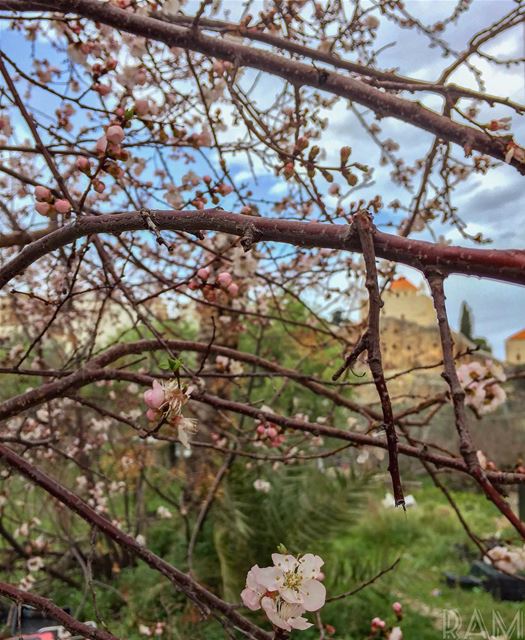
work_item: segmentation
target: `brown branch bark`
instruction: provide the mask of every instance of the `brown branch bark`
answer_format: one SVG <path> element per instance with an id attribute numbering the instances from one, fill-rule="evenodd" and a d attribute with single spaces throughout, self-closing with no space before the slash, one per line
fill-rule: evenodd
<path id="1" fill-rule="evenodd" d="M 383 416 L 383 424 L 387 438 L 389 461 L 388 469 L 391 477 L 395 505 L 404 507 L 405 503 L 399 469 L 398 458 L 398 444 L 393 411 L 383 369 L 380 342 L 380 310 L 383 305 L 380 294 L 373 237 L 374 229 L 371 217 L 367 212 L 359 212 L 352 218 L 356 226 L 364 258 L 366 270 L 366 278 L 365 283 L 368 293 L 369 306 L 368 313 L 368 324 L 365 334 L 365 340 L 369 366 L 381 404 Z"/>
<path id="2" fill-rule="evenodd" d="M 361 252 L 361 245 L 358 238 L 349 233 L 350 226 L 309 222 L 303 222 L 250 216 L 228 212 L 220 209 L 206 209 L 195 211 L 153 211 L 158 229 L 184 231 L 192 233 L 204 230 L 217 231 L 243 237 L 248 229 L 253 229 L 257 235 L 257 241 L 270 241 L 304 247 L 330 248 Z M 510 283 L 525 284 L 525 251 L 515 250 L 474 249 L 462 247 L 433 245 L 433 243 L 410 239 L 375 231 L 374 236 L 374 249 L 377 257 L 402 263 L 423 271 L 435 268 L 446 274 L 456 273 L 496 279 Z M 0 270 L 0 288 L 41 257 L 86 235 L 106 233 L 117 234 L 126 231 L 145 230 L 147 226 L 140 212 L 92 216 L 83 216 L 75 221 L 29 244 Z"/>

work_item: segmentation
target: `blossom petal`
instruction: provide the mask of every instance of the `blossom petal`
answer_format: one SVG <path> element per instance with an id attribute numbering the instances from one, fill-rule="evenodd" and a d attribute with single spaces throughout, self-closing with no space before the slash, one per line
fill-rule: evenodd
<path id="1" fill-rule="evenodd" d="M 299 563 L 295 557 L 291 555 L 286 555 L 274 553 L 272 556 L 272 560 L 275 565 L 284 572 L 291 571 L 295 570 Z"/>
<path id="2" fill-rule="evenodd" d="M 265 588 L 265 590 L 274 591 L 278 590 L 282 581 L 282 572 L 276 567 L 270 567 L 262 568 L 256 567 L 254 577 L 258 584 Z"/>
<path id="3" fill-rule="evenodd" d="M 305 630 L 313 626 L 306 618 L 302 617 L 295 617 L 297 618 L 293 618 L 289 619 L 289 623 L 292 628 L 300 630 Z"/>
<path id="4" fill-rule="evenodd" d="M 241 598 L 244 605 L 248 608 L 254 611 L 261 608 L 260 599 L 261 594 L 249 588 L 245 588 L 241 593 Z"/>
<path id="5" fill-rule="evenodd" d="M 287 631 L 291 631 L 291 626 L 288 621 L 281 617 L 277 609 L 276 603 L 273 599 L 268 597 L 264 597 L 261 601 L 262 607 L 270 621 L 276 626 Z"/>
<path id="6" fill-rule="evenodd" d="M 303 575 L 305 579 L 314 579 L 318 577 L 321 572 L 321 567 L 325 564 L 321 557 L 310 553 L 305 555 L 299 560 L 300 565 L 299 572 Z"/>
<path id="7" fill-rule="evenodd" d="M 296 604 L 303 605 L 303 596 L 298 590 L 289 588 L 290 587 L 279 588 L 279 593 L 283 600 L 290 604 Z"/>
<path id="8" fill-rule="evenodd" d="M 301 587 L 301 593 L 303 597 L 302 605 L 306 611 L 317 611 L 325 604 L 326 596 L 326 589 L 324 585 L 317 580 L 310 580 L 304 582 Z"/>

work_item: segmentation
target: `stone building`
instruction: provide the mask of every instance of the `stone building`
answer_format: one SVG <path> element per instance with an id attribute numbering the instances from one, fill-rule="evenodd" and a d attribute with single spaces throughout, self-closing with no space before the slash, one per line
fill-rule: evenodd
<path id="1" fill-rule="evenodd" d="M 508 363 L 516 365 L 525 364 L 525 329 L 524 329 L 508 337 L 505 343 L 506 359 Z"/>
<path id="2" fill-rule="evenodd" d="M 423 284 L 418 287 L 405 277 L 399 277 L 392 282 L 382 295 L 383 305 L 381 312 L 381 345 L 384 368 L 391 371 L 435 365 L 442 361 L 442 351 L 435 310 L 432 299 L 426 292 Z M 454 332 L 455 353 L 461 353 L 476 346 L 462 334 Z M 479 351 L 473 357 L 491 357 L 487 353 Z M 367 307 L 362 314 L 362 322 L 366 322 Z"/>

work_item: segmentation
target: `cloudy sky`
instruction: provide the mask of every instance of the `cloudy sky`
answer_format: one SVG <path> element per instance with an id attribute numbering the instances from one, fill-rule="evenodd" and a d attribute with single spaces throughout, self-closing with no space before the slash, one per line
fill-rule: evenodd
<path id="1" fill-rule="evenodd" d="M 455 200 L 459 216 L 468 223 L 468 232 L 480 232 L 492 239 L 494 248 L 525 248 L 525 201 L 524 178 L 513 168 L 503 164 L 485 176 L 474 177 L 456 191 Z M 461 301 L 466 300 L 474 312 L 476 334 L 488 337 L 498 358 L 503 356 L 505 338 L 525 326 L 525 288 L 469 277 L 449 277 L 447 288 L 449 313 L 453 324 L 457 326 Z M 388 167 L 380 167 L 378 149 L 357 122 L 346 101 L 340 100 L 328 114 L 330 125 L 323 135 L 321 143 L 328 153 L 338 156 L 341 145 L 350 145 L 354 150 L 354 158 L 375 167 L 374 184 L 358 195 L 372 197 L 379 193 L 386 204 L 403 193 L 391 184 Z M 382 18 L 377 42 L 387 46 L 379 57 L 379 66 L 383 68 L 397 67 L 402 74 L 429 80 L 437 79 L 441 71 L 452 62 L 452 58 L 444 59 L 438 49 L 429 47 L 427 38 L 412 31 L 404 31 Z M 494 22 L 517 5 L 511 0 L 473 0 L 472 7 L 447 33 L 447 39 L 454 50 L 461 51 L 470 37 L 479 30 Z M 471 59 L 484 74 L 487 93 L 507 96 L 520 103 L 525 104 L 525 68 L 523 64 L 509 67 L 492 65 L 477 55 Z M 406 162 L 423 157 L 432 143 L 431 135 L 392 118 L 381 119 L 382 139 L 390 137 L 399 142 Z M 255 180 L 244 157 L 237 157 L 232 164 L 236 177 L 244 179 L 256 192 L 277 196 L 287 187 L 272 172 L 260 166 Z M 525 26 L 521 25 L 501 35 L 494 41 L 483 47 L 485 53 L 502 58 L 525 56 Z M 407 9 L 426 23 L 438 21 L 450 13 L 457 0 L 409 0 L 405 2 Z M 2 31 L 0 35 L 0 45 L 28 71 L 27 45 L 17 34 Z M 518 117 L 499 105 L 494 108 L 485 107 L 480 119 L 484 121 L 513 114 L 512 131 L 518 143 L 525 145 L 525 117 Z M 279 81 L 273 77 L 262 81 L 254 98 L 261 104 L 275 95 Z M 474 79 L 468 71 L 460 70 L 451 78 L 453 82 L 477 89 Z M 455 244 L 469 244 L 454 230 L 437 226 L 436 230 Z M 231 0 L 224 3 L 234 20 L 244 4 L 238 0 Z M 440 96 L 418 97 L 428 106 L 439 111 L 441 104 Z M 54 55 L 47 42 L 39 42 L 40 54 Z M 419 273 L 401 267 L 400 271 L 420 283 Z M 376 220 L 378 224 L 393 220 L 387 211 Z M 236 131 L 233 126 L 225 135 L 233 137 Z M 192 13 L 191 3 L 187 3 L 185 13 Z M 455 147 L 456 156 L 461 157 L 463 152 Z"/>

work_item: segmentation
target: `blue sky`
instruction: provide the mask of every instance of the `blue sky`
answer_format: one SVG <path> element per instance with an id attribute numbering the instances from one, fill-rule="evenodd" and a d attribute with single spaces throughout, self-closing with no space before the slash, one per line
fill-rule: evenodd
<path id="1" fill-rule="evenodd" d="M 474 177 L 456 191 L 456 200 L 459 215 L 468 223 L 468 231 L 481 232 L 492 239 L 494 248 L 525 248 L 525 191 L 522 177 L 511 167 L 502 165 L 485 176 Z M 451 276 L 447 282 L 447 305 L 453 325 L 457 326 L 461 301 L 466 300 L 473 309 L 476 334 L 489 338 L 496 356 L 503 357 L 504 338 L 525 326 L 525 288 L 469 277 Z M 349 144 L 355 149 L 356 159 L 369 158 L 368 162 L 376 168 L 373 185 L 362 191 L 362 197 L 372 197 L 379 192 L 386 203 L 398 197 L 399 191 L 389 180 L 390 167 L 378 167 L 378 152 L 365 133 L 359 128 L 345 101 L 341 100 L 328 114 L 330 125 L 321 138 L 323 146 L 337 155 L 341 144 Z M 394 43 L 379 56 L 379 65 L 388 68 L 395 66 L 404 74 L 431 80 L 437 78 L 441 70 L 452 62 L 442 58 L 436 49 L 430 49 L 425 37 L 412 34 L 408 42 L 404 32 L 382 19 L 379 38 L 381 42 Z M 462 49 L 468 37 L 515 6 L 511 0 L 474 0 L 471 11 L 450 32 L 452 45 L 458 50 Z M 525 103 L 524 65 L 491 70 L 484 59 L 473 59 L 486 72 L 486 92 L 509 96 L 520 103 Z M 387 118 L 380 121 L 383 138 L 391 137 L 400 142 L 407 161 L 422 156 L 431 144 L 432 136 L 397 120 Z M 257 180 L 253 179 L 244 156 L 239 156 L 231 165 L 233 175 L 246 181 L 256 195 L 277 197 L 282 189 L 282 182 L 263 166 L 256 166 Z M 500 37 L 484 51 L 497 56 L 525 55 L 524 29 L 516 28 Z M 0 31 L 0 47 L 28 72 L 27 44 L 16 33 Z M 455 1 L 426 2 L 409 0 L 406 4 L 409 10 L 424 19 L 439 20 L 454 5 Z M 267 79 L 262 83 L 255 98 L 262 101 L 276 92 L 276 79 Z M 455 230 L 437 225 L 435 230 L 456 244 L 469 244 Z M 525 122 L 513 115 L 513 132 L 518 142 L 525 145 Z M 476 88 L 473 78 L 463 71 L 454 76 L 453 81 Z M 57 54 L 45 43 L 37 41 L 37 51 L 51 59 Z M 509 115 L 503 107 L 485 110 L 487 119 Z M 401 266 L 399 270 L 418 284 L 422 279 L 416 271 Z M 54 109 L 53 102 L 46 98 L 38 101 L 42 111 Z M 439 108 L 440 99 L 432 95 L 423 101 L 430 107 Z M 377 224 L 389 222 L 393 217 L 386 211 L 378 216 Z M 240 4 L 233 1 L 225 3 L 234 15 Z M 188 3 L 186 11 L 191 14 L 191 7 Z M 419 237 L 428 238 L 424 232 Z M 462 155 L 456 147 L 456 155 Z M 276 215 L 269 211 L 265 215 Z"/>

